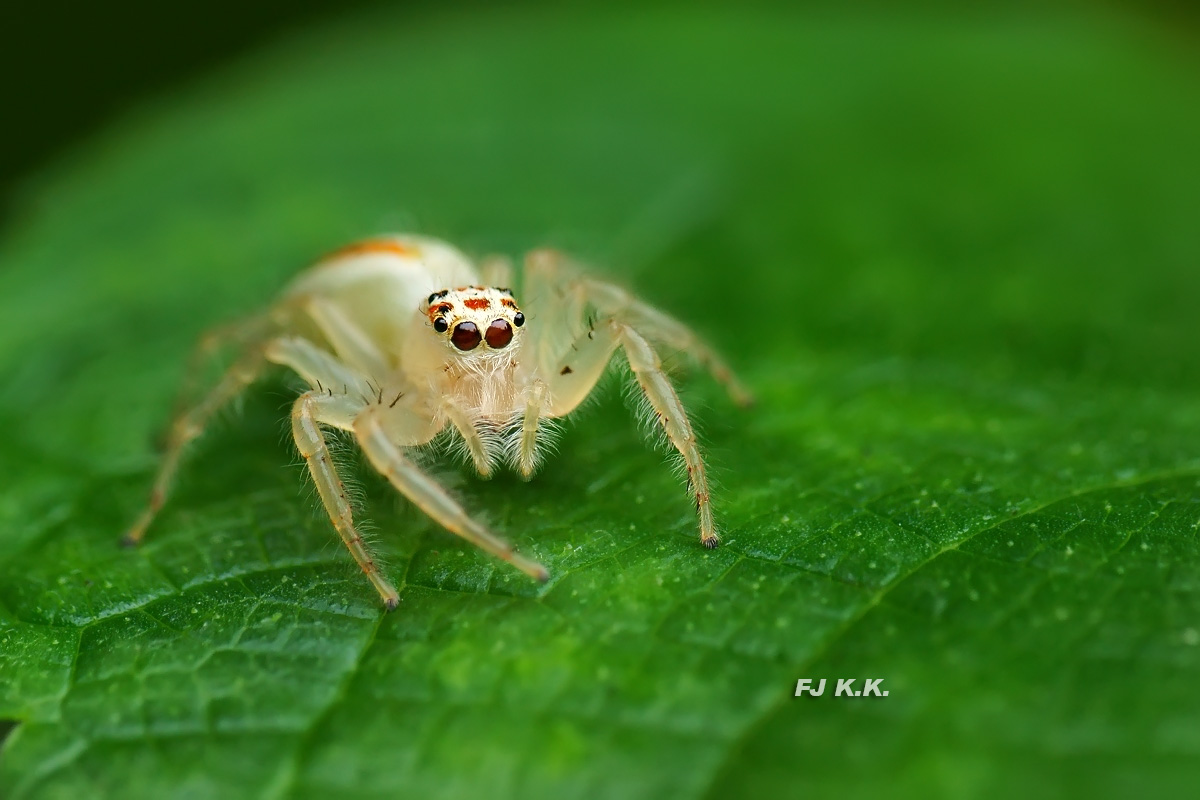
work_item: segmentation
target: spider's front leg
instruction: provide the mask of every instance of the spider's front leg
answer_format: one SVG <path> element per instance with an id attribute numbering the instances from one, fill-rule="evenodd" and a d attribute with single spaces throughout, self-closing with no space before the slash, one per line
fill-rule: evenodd
<path id="1" fill-rule="evenodd" d="M 265 348 L 265 355 L 270 361 L 290 368 L 303 377 L 314 389 L 300 396 L 293 405 L 291 419 L 293 438 L 307 466 L 329 518 L 353 557 L 378 592 L 390 611 L 398 605 L 399 596 L 394 586 L 383 576 L 355 524 L 351 505 L 327 445 L 322 425 L 350 431 L 355 417 L 372 398 L 370 379 L 303 337 L 289 336 L 272 340 Z"/>
<path id="2" fill-rule="evenodd" d="M 616 350 L 622 349 L 637 382 L 655 417 L 671 444 L 683 459 L 688 479 L 688 487 L 694 498 L 699 519 L 700 539 L 706 548 L 715 548 L 720 543 L 712 513 L 706 469 L 694 432 L 682 403 L 662 368 L 659 358 L 647 341 L 630 326 L 612 318 L 601 320 L 580 334 L 566 354 L 544 379 L 550 400 L 546 414 L 555 418 L 568 414 L 586 398 L 602 375 Z"/>
<path id="3" fill-rule="evenodd" d="M 610 325 L 623 348 L 630 367 L 666 436 L 683 458 L 685 463 L 689 488 L 694 497 L 699 518 L 701 544 L 710 549 L 717 547 L 719 542 L 712 513 L 705 465 L 700 453 L 694 432 L 682 403 L 662 368 L 661 362 L 650 344 L 630 326 L 611 321 Z"/>
<path id="4" fill-rule="evenodd" d="M 551 396 L 547 415 L 561 417 L 577 407 L 590 393 L 618 348 L 622 350 L 657 423 L 683 460 L 698 514 L 701 542 L 709 549 L 720 544 L 712 513 L 706 468 L 687 414 L 647 336 L 663 342 L 670 347 L 687 352 L 705 365 L 739 405 L 750 405 L 754 400 L 719 356 L 683 324 L 611 284 L 588 277 L 557 252 L 545 250 L 532 252 L 526 263 L 531 310 L 547 322 L 534 340 L 534 360 Z M 564 326 L 575 335 L 564 339 L 560 332 Z M 588 309 L 595 311 L 595 319 L 587 319 Z"/>
<path id="5" fill-rule="evenodd" d="M 432 419 L 417 412 L 415 406 L 379 404 L 368 406 L 354 419 L 352 427 L 356 438 L 373 467 L 387 478 L 392 485 L 443 527 L 491 554 L 512 564 L 538 581 L 548 581 L 549 574 L 545 567 L 516 553 L 510 543 L 499 537 L 471 517 L 440 485 L 405 456 L 402 448 L 427 443 L 437 432 L 438 426 Z"/>
<path id="6" fill-rule="evenodd" d="M 368 550 L 354 523 L 351 505 L 347 498 L 344 485 L 332 460 L 321 425 L 325 424 L 342 429 L 350 429 L 355 417 L 362 407 L 362 401 L 343 394 L 330 394 L 324 391 L 314 390 L 301 395 L 294 404 L 291 417 L 293 437 L 315 483 L 319 495 L 332 523 L 355 560 L 379 593 L 389 611 L 395 609 L 399 603 L 398 591 L 382 574 Z"/>

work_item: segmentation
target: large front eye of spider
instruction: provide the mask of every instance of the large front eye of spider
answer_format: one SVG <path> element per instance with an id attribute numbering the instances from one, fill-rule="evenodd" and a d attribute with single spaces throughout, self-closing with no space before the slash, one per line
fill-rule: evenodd
<path id="1" fill-rule="evenodd" d="M 465 321 L 456 325 L 451 336 L 451 340 L 455 347 L 462 351 L 470 351 L 479 345 L 482 339 L 479 329 L 473 322 Z"/>
<path id="2" fill-rule="evenodd" d="M 486 332 L 485 336 L 488 346 L 493 349 L 502 349 L 510 343 L 513 337 L 513 330 L 509 323 L 503 319 L 496 319 L 490 323 Z"/>

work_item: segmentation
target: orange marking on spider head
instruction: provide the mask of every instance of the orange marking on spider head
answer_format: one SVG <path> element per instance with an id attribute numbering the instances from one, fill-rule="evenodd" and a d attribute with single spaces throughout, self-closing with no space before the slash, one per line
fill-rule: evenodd
<path id="1" fill-rule="evenodd" d="M 469 298 L 464 301 L 464 305 L 468 308 L 474 310 L 483 310 L 490 307 L 490 301 L 486 298 Z"/>
<path id="2" fill-rule="evenodd" d="M 507 298 L 504 298 L 500 300 L 501 305 L 510 308 L 516 309 L 517 307 L 515 302 L 511 299 Z"/>

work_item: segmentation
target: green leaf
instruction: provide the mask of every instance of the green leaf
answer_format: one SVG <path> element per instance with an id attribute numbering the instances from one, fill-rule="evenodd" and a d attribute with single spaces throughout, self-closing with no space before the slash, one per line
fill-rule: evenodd
<path id="1" fill-rule="evenodd" d="M 307 34 L 139 113 L 41 178 L 0 248 L 0 415 L 0 718 L 16 721 L 0 756 L 0 795 L 9 798 L 601 797 L 701 798 L 796 795 L 961 797 L 1180 796 L 1200 783 L 1200 370 L 1195 303 L 1200 294 L 1200 101 L 1196 58 L 1171 35 L 1126 18 L 1039 10 L 878 18 L 772 9 L 575 10 L 378 15 Z M 725 547 L 704 552 L 681 484 L 635 428 L 615 386 L 572 426 L 539 479 L 478 481 L 450 464 L 439 473 L 474 511 L 554 571 L 540 587 L 442 532 L 351 457 L 402 605 L 387 616 L 320 513 L 284 431 L 293 382 L 281 376 L 260 385 L 191 452 L 174 495 L 140 551 L 120 550 L 117 539 L 142 506 L 189 345 L 204 328 L 261 306 L 314 255 L 384 229 L 437 234 L 479 253 L 554 244 L 577 252 L 700 330 L 730 357 L 761 399 L 741 413 L 700 373 L 681 380 L 716 475 Z M 888 697 L 833 697 L 837 678 L 882 678 Z M 829 679 L 823 697 L 793 697 L 798 678 Z"/>

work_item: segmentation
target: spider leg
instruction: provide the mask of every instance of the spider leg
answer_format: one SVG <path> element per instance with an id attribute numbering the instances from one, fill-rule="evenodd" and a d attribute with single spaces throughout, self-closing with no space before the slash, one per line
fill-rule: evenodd
<path id="1" fill-rule="evenodd" d="M 458 403 L 448 397 L 442 399 L 441 404 L 442 412 L 460 434 L 469 453 L 478 474 L 483 477 L 490 477 L 493 469 L 491 450 L 485 442 L 478 428 L 466 410 Z"/>
<path id="2" fill-rule="evenodd" d="M 496 288 L 510 288 L 513 284 L 513 267 L 510 259 L 501 255 L 489 255 L 481 260 L 479 267 L 481 278 L 485 286 Z"/>
<path id="3" fill-rule="evenodd" d="M 535 379 L 530 383 L 526 396 L 526 405 L 522 418 L 521 429 L 514 460 L 521 477 L 526 480 L 530 479 L 537 467 L 539 459 L 538 443 L 539 421 L 546 411 L 545 407 L 548 391 L 546 383 L 540 379 Z"/>
<path id="4" fill-rule="evenodd" d="M 122 540 L 127 545 L 137 545 L 143 540 L 149 527 L 165 503 L 186 446 L 202 434 L 214 415 L 261 375 L 269 361 L 291 367 L 313 386 L 335 387 L 344 394 L 344 387 L 353 387 L 360 391 L 366 391 L 364 378 L 306 340 L 298 337 L 281 337 L 262 344 L 249 345 L 240 357 L 225 373 L 214 388 L 197 403 L 179 410 L 170 427 L 165 452 L 146 507 Z M 255 319 L 230 327 L 231 336 L 245 337 L 249 334 L 244 328 L 262 329 L 265 320 Z M 201 349 L 211 349 L 213 345 L 202 342 Z"/>
<path id="5" fill-rule="evenodd" d="M 325 394 L 348 394 L 369 396 L 375 394 L 375 387 L 371 385 L 367 376 L 346 365 L 331 354 L 301 336 L 286 336 L 271 340 L 265 347 L 265 356 L 269 361 L 288 367 L 297 373 L 314 388 L 322 389 Z"/>
<path id="6" fill-rule="evenodd" d="M 753 404 L 753 395 L 739 380 L 725 361 L 690 328 L 666 313 L 640 300 L 619 286 L 589 277 L 570 265 L 562 254 L 548 249 L 529 253 L 526 269 L 534 296 L 544 295 L 549 287 L 557 287 L 560 294 L 574 295 L 590 304 L 603 316 L 612 317 L 637 329 L 646 337 L 688 354 L 706 368 L 717 382 L 723 385 L 733 401 L 740 406 L 747 407 Z"/>
<path id="7" fill-rule="evenodd" d="M 581 335 L 561 362 L 562 366 L 545 377 L 551 398 L 547 414 L 557 417 L 569 413 L 587 397 L 607 366 L 615 349 L 622 349 L 636 380 L 654 415 L 670 443 L 682 457 L 688 478 L 688 487 L 695 500 L 699 522 L 701 542 L 709 549 L 720 544 L 712 513 L 705 465 L 693 430 L 683 405 L 663 369 L 657 354 L 644 337 L 627 324 L 610 317 Z"/>
<path id="8" fill-rule="evenodd" d="M 391 371 L 385 355 L 363 330 L 347 316 L 338 304 L 318 296 L 302 296 L 293 300 L 316 324 L 341 359 L 366 375 L 377 376 L 387 375 Z"/>
<path id="9" fill-rule="evenodd" d="M 690 492 L 694 495 L 699 522 L 701 543 L 707 548 L 715 548 L 720 544 L 712 513 L 705 465 L 700 453 L 695 435 L 683 405 L 664 371 L 658 356 L 648 342 L 629 325 L 614 323 L 618 337 L 636 379 L 670 442 L 684 459 Z"/>
<path id="10" fill-rule="evenodd" d="M 259 341 L 266 336 L 270 326 L 270 319 L 260 315 L 237 320 L 211 328 L 202 334 L 189 357 L 181 384 L 176 397 L 174 412 L 176 416 L 183 415 L 195 402 L 201 379 L 205 372 L 209 361 L 224 347 L 235 344 L 245 347 L 252 341 Z"/>
<path id="11" fill-rule="evenodd" d="M 170 426 L 166 447 L 147 505 L 122 540 L 128 546 L 135 546 L 143 540 L 147 530 L 164 504 L 179 466 L 184 448 L 204 431 L 214 414 L 231 401 L 246 387 L 259 377 L 266 365 L 264 349 L 261 345 L 254 345 L 247 348 L 209 392 L 198 403 L 180 411 Z"/>
<path id="12" fill-rule="evenodd" d="M 349 429 L 355 416 L 362 409 L 362 403 L 349 395 L 328 394 L 317 389 L 301 395 L 294 404 L 291 416 L 293 437 L 314 481 L 323 504 L 332 522 L 350 553 L 379 593 L 389 611 L 395 609 L 399 602 L 399 596 L 395 588 L 381 573 L 354 524 L 351 505 L 347 498 L 344 485 L 331 458 L 321 425 L 327 424 L 344 429 Z"/>
<path id="13" fill-rule="evenodd" d="M 406 408 L 388 409 L 384 406 L 374 405 L 364 409 L 353 421 L 354 434 L 368 459 L 377 471 L 385 475 L 395 488 L 417 505 L 421 510 L 445 528 L 491 554 L 510 563 L 537 580 L 546 581 L 549 576 L 545 567 L 515 552 L 511 544 L 494 534 L 472 518 L 441 486 L 406 457 L 397 441 L 410 445 L 420 444 L 432 437 L 430 421 L 419 417 Z"/>

